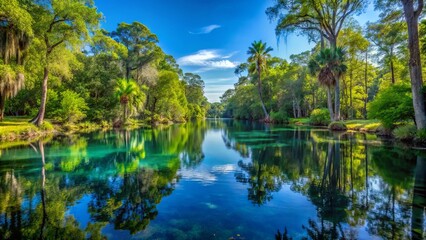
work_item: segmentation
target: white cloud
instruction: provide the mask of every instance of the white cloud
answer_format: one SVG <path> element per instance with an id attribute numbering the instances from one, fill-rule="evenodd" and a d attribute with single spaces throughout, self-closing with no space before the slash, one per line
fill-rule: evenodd
<path id="1" fill-rule="evenodd" d="M 179 65 L 184 66 L 193 66 L 202 67 L 195 72 L 204 72 L 215 69 L 231 69 L 235 68 L 239 63 L 228 60 L 233 55 L 228 55 L 222 56 L 218 50 L 201 50 L 193 54 L 181 57 L 177 61 Z"/>
<path id="2" fill-rule="evenodd" d="M 212 32 L 212 31 L 221 27 L 220 25 L 212 24 L 214 25 L 209 25 L 201 28 L 194 32 L 188 32 L 191 34 L 207 34 Z"/>

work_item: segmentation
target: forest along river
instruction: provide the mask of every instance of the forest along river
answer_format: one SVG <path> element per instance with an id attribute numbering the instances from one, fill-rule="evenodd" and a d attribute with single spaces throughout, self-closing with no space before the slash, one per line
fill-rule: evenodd
<path id="1" fill-rule="evenodd" d="M 0 150 L 0 239 L 69 238 L 105 237 L 115 239 L 274 239 L 285 232 L 294 239 L 304 238 L 389 239 L 425 238 L 425 210 L 426 152 L 397 148 L 373 135 L 358 133 L 332 133 L 323 129 L 271 125 L 229 120 L 208 120 L 203 122 L 182 124 L 153 130 L 116 131 L 102 132 L 70 138 L 63 137 Z"/>

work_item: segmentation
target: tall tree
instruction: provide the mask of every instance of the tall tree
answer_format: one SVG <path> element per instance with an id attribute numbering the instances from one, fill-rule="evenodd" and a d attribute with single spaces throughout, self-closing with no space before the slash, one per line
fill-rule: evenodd
<path id="1" fill-rule="evenodd" d="M 407 26 L 408 38 L 409 62 L 409 67 L 411 83 L 411 87 L 413 98 L 413 104 L 415 116 L 415 120 L 417 129 L 422 129 L 426 128 L 426 112 L 423 91 L 423 82 L 420 52 L 419 25 L 419 18 L 421 17 L 424 6 L 424 0 L 376 0 L 376 8 L 378 8 L 385 12 L 393 11 L 402 8 Z"/>
<path id="2" fill-rule="evenodd" d="M 142 67 L 153 60 L 162 53 L 161 49 L 157 46 L 158 40 L 157 36 L 150 31 L 151 30 L 141 23 L 137 22 L 133 22 L 132 24 L 122 23 L 119 24 L 117 30 L 111 33 L 111 36 L 118 42 L 122 44 L 127 48 L 128 52 L 127 57 L 123 58 L 123 63 L 125 71 L 125 78 L 128 79 L 132 78 L 131 73 L 136 70 Z M 133 77 L 134 79 L 138 81 L 137 77 Z"/>
<path id="3" fill-rule="evenodd" d="M 359 54 L 367 51 L 369 44 L 368 40 L 362 35 L 361 28 L 358 26 L 352 26 L 342 30 L 341 38 L 339 40 L 337 44 L 343 48 L 345 48 L 348 54 L 348 72 L 349 82 L 345 84 L 350 88 L 346 91 L 349 99 L 349 107 L 347 113 L 348 117 L 351 118 L 355 117 L 354 110 L 354 87 L 356 79 L 356 70 L 361 68 L 362 63 Z"/>
<path id="4" fill-rule="evenodd" d="M 269 51 L 270 53 L 273 49 L 271 47 L 267 47 L 266 44 L 261 41 L 254 41 L 247 52 L 250 55 L 247 62 L 254 63 L 256 68 L 252 69 L 252 73 L 256 74 L 256 75 L 258 82 L 257 81 L 258 88 L 258 92 L 265 118 L 265 121 L 270 121 L 269 113 L 268 112 L 265 106 L 262 95 L 262 87 L 261 76 L 266 67 L 266 61 L 270 56 Z"/>
<path id="5" fill-rule="evenodd" d="M 333 115 L 333 109 L 331 97 L 331 87 L 336 84 L 336 79 L 338 79 L 347 71 L 347 67 L 344 63 L 345 58 L 345 54 L 342 48 L 337 47 L 332 49 L 328 48 L 321 50 L 319 54 L 315 58 L 310 61 L 309 66 L 310 70 L 312 74 L 318 74 L 318 81 L 327 88 L 327 93 L 328 99 L 327 104 L 330 112 L 330 116 L 331 120 L 338 120 L 337 115 Z"/>
<path id="6" fill-rule="evenodd" d="M 189 73 L 185 73 L 183 77 L 185 84 L 185 95 L 187 99 L 189 111 L 188 114 L 188 119 L 200 119 L 205 117 L 206 111 L 206 106 L 208 102 L 206 97 L 204 95 L 204 82 L 198 74 Z"/>
<path id="7" fill-rule="evenodd" d="M 40 107 L 37 116 L 30 121 L 39 126 L 43 123 L 44 119 L 47 99 L 48 81 L 50 73 L 50 66 L 64 56 L 58 56 L 58 49 L 65 51 L 69 51 L 72 49 L 79 49 L 83 41 L 89 39 L 91 31 L 98 26 L 101 15 L 94 6 L 92 0 L 50 0 L 41 2 L 32 6 L 32 14 L 35 19 L 35 36 L 40 43 L 40 47 L 44 53 L 41 60 L 43 64 L 43 70 L 44 74 L 42 84 L 42 90 Z"/>
<path id="8" fill-rule="evenodd" d="M 401 0 L 403 6 L 405 18 L 407 23 L 408 33 L 408 45 L 410 56 L 409 65 L 411 82 L 411 86 L 413 98 L 413 104 L 417 129 L 422 129 L 426 128 L 426 112 L 424 100 L 423 89 L 422 69 L 420 55 L 419 36 L 418 32 L 419 18 L 423 10 L 424 4 L 424 0 L 413 1 L 415 0 Z"/>
<path id="9" fill-rule="evenodd" d="M 405 43 L 407 39 L 406 33 L 404 32 L 405 24 L 402 20 L 400 11 L 392 11 L 377 22 L 373 23 L 367 23 L 367 38 L 376 46 L 378 53 L 383 56 L 383 62 L 389 64 L 389 69 L 391 73 L 391 80 L 392 84 L 396 83 L 394 62 L 398 54 L 398 47 Z"/>
<path id="10" fill-rule="evenodd" d="M 276 0 L 274 5 L 265 10 L 270 19 L 277 19 L 276 33 L 278 36 L 287 34 L 296 31 L 306 34 L 311 38 L 316 39 L 327 39 L 331 48 L 336 48 L 338 37 L 345 23 L 350 17 L 361 13 L 367 4 L 367 0 L 348 0 L 344 1 L 328 0 L 298 0 L 292 1 L 280 0 Z M 340 119 L 340 82 L 338 78 L 335 81 L 335 119 Z"/>
<path id="11" fill-rule="evenodd" d="M 33 21 L 31 15 L 21 6 L 17 0 L 13 0 L 9 1 L 6 1 L 0 5 L 0 122 L 4 117 L 4 113 L 5 103 L 7 99 L 15 96 L 22 87 L 24 82 L 24 71 L 23 66 L 30 40 L 33 34 L 32 25 Z"/>

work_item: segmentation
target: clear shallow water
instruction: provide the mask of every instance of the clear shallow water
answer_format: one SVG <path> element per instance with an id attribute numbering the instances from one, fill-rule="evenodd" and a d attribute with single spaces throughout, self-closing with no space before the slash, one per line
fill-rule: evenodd
<path id="1" fill-rule="evenodd" d="M 69 138 L 58 138 L 7 149 L 0 150 L 0 239 L 79 239 L 83 238 L 104 239 L 277 239 L 277 233 L 287 229 L 287 235 L 295 239 L 423 239 L 426 231 L 425 212 L 426 152 L 391 147 L 370 134 L 331 133 L 323 129 L 294 128 L 283 126 L 272 126 L 236 121 L 209 120 L 205 122 L 176 125 L 164 129 L 98 133 Z"/>

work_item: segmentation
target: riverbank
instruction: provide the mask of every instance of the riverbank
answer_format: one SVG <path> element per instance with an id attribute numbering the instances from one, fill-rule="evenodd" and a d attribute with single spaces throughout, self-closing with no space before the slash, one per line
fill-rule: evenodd
<path id="1" fill-rule="evenodd" d="M 373 133 L 379 133 L 379 135 L 383 128 L 381 124 L 378 120 L 346 120 L 342 121 L 338 121 L 346 126 L 348 132 L 349 131 L 355 131 Z M 289 125 L 304 126 L 311 126 L 309 118 L 293 118 L 289 119 Z"/>
<path id="2" fill-rule="evenodd" d="M 86 122 L 75 124 L 53 124 L 48 120 L 45 121 L 42 126 L 38 127 L 31 123 L 29 123 L 30 118 L 26 117 L 7 117 L 2 121 L 0 123 L 0 141 L 2 145 L 6 143 L 10 145 L 12 142 L 31 141 L 51 136 L 60 135 L 66 135 L 104 130 L 109 130 L 113 128 L 111 124 L 107 122 L 98 123 Z M 149 124 L 139 121 L 131 121 L 123 128 L 128 129 L 132 129 L 144 127 L 149 127 Z"/>

